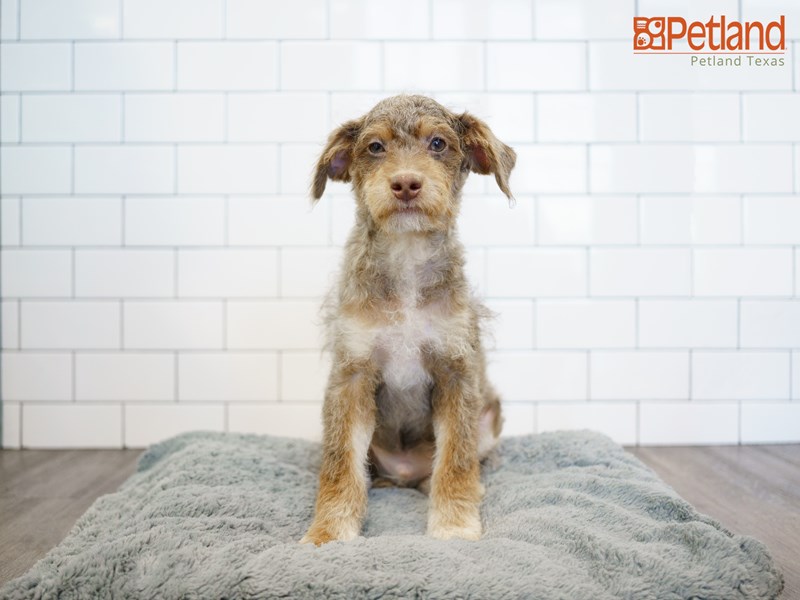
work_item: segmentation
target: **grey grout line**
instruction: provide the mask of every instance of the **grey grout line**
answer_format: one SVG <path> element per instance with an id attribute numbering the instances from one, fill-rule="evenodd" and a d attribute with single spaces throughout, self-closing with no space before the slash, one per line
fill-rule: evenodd
<path id="1" fill-rule="evenodd" d="M 562 147 L 577 148 L 593 146 L 616 148 L 635 147 L 664 148 L 686 147 L 687 152 L 697 147 L 744 148 L 759 146 L 772 149 L 776 148 L 791 149 L 796 142 L 783 140 L 750 142 L 735 140 L 672 141 L 668 140 L 638 142 L 634 139 L 622 141 L 597 141 L 589 140 L 571 141 L 567 140 L 551 141 L 520 141 L 506 140 L 507 142 L 523 148 L 534 147 Z M 221 139 L 210 139 L 198 141 L 131 141 L 123 143 L 119 141 L 84 141 L 78 142 L 68 141 L 4 142 L 3 147 L 21 147 L 36 148 L 93 147 L 116 148 L 123 146 L 144 148 L 177 146 L 186 147 L 225 146 L 226 140 Z M 247 147 L 273 147 L 283 145 L 317 147 L 323 142 L 321 138 L 319 142 L 299 141 L 280 142 L 268 141 L 228 140 L 231 145 Z M 623 190 L 604 192 L 592 192 L 596 194 L 622 194 L 633 195 L 634 193 L 679 195 L 683 194 L 704 195 L 728 195 L 741 192 L 724 191 L 706 192 L 694 190 L 687 190 L 632 192 Z M 542 193 L 558 195 L 582 193 L 580 190 L 553 192 L 546 190 Z M 778 192 L 749 192 L 755 195 L 792 193 L 792 189 Z M 263 195 L 269 193 L 262 190 L 249 193 Z M 153 195 L 164 195 L 164 192 L 149 192 Z M 148 191 L 140 194 L 147 195 Z"/>
<path id="2" fill-rule="evenodd" d="M 799 351 L 791 348 L 756 347 L 737 348 L 733 346 L 723 347 L 652 346 L 637 349 L 632 346 L 622 347 L 562 347 L 543 346 L 532 348 L 506 347 L 488 350 L 488 354 L 530 355 L 547 354 L 560 354 L 567 355 L 584 354 L 588 352 L 610 354 L 633 353 L 643 355 L 660 354 L 686 354 L 690 352 L 705 354 L 781 354 L 786 355 Z M 185 354 L 218 354 L 223 350 L 222 346 L 198 348 L 189 347 L 171 348 L 147 348 L 118 346 L 112 347 L 89 347 L 72 350 L 57 346 L 16 349 L 8 348 L 3 351 L 15 355 L 58 354 L 68 354 L 73 350 L 79 353 L 140 354 L 156 354 L 161 355 L 176 351 Z M 286 349 L 271 347 L 254 348 L 249 346 L 228 346 L 224 349 L 240 354 L 273 354 L 280 352 L 306 354 L 311 353 L 318 354 L 322 351 L 320 347 L 310 347 Z"/>
<path id="3" fill-rule="evenodd" d="M 90 45 L 167 43 L 176 41 L 194 43 L 205 43 L 212 45 L 284 41 L 293 44 L 323 44 L 330 42 L 356 44 L 378 42 L 379 38 L 355 37 L 339 37 L 333 38 L 329 36 L 305 37 L 267 38 L 259 35 L 244 35 L 233 37 L 155 37 L 95 38 L 84 38 L 78 37 L 69 39 L 53 37 L 44 37 L 4 40 L 5 43 L 26 44 L 53 43 L 66 43 L 73 42 Z M 626 51 L 630 46 L 632 40 L 628 37 L 581 38 L 568 38 L 552 39 L 521 37 L 496 38 L 476 37 L 438 37 L 429 39 L 425 37 L 383 38 L 391 43 L 404 44 L 467 44 L 475 45 L 485 42 L 497 45 L 519 44 L 523 43 L 533 45 L 580 45 L 590 43 L 617 45 L 625 45 Z M 788 46 L 783 52 L 775 51 L 770 54 L 791 55 L 791 50 Z M 800 41 L 800 37 L 786 37 L 787 44 Z M 662 53 L 652 52 L 652 57 L 667 57 Z M 741 51 L 744 55 L 752 51 Z"/>
<path id="4" fill-rule="evenodd" d="M 739 400 L 737 403 L 737 439 L 738 445 L 742 445 L 742 409 L 743 401 Z"/>
<path id="5" fill-rule="evenodd" d="M 220 87 L 198 88 L 180 88 L 176 90 L 171 86 L 167 87 L 139 88 L 134 89 L 125 87 L 113 88 L 49 89 L 33 89 L 11 88 L 3 91 L 3 95 L 62 96 L 73 92 L 77 94 L 93 96 L 112 95 L 123 93 L 152 96 L 166 96 L 178 93 L 189 96 L 194 95 L 206 95 L 227 93 L 246 95 L 276 95 L 284 93 L 308 95 L 321 95 L 327 93 L 346 96 L 355 95 L 373 96 L 379 95 L 385 91 L 390 93 L 415 92 L 420 93 L 424 92 L 444 96 L 467 94 L 488 94 L 510 96 L 528 96 L 532 94 L 551 96 L 577 95 L 610 96 L 624 95 L 693 96 L 697 95 L 730 96 L 741 93 L 748 96 L 771 95 L 791 95 L 795 92 L 792 88 L 734 89 L 658 89 L 624 88 L 593 89 L 573 88 L 552 89 L 466 88 L 459 90 L 443 90 L 390 88 L 386 91 L 382 87 L 352 88 L 314 88 L 280 89 L 276 87 L 252 88 L 224 88 Z"/>
<path id="6" fill-rule="evenodd" d="M 690 250 L 690 244 L 641 244 L 634 242 L 628 243 L 596 245 L 578 244 L 539 244 L 534 242 L 529 244 L 509 245 L 491 245 L 489 250 L 524 253 L 535 253 L 539 251 L 559 251 L 572 252 L 588 249 L 612 253 L 628 251 L 673 250 L 676 252 Z M 791 250 L 798 246 L 794 244 L 764 243 L 755 243 L 743 244 L 738 242 L 726 244 L 695 244 L 694 249 L 698 251 L 715 250 L 770 250 L 774 251 Z M 269 245 L 241 244 L 227 244 L 231 249 L 244 250 L 276 250 L 280 248 L 292 249 L 343 250 L 344 245 L 336 243 L 315 244 Z M 127 244 L 80 244 L 77 248 L 84 249 L 102 250 L 129 249 L 133 251 L 172 250 L 176 245 L 165 243 L 131 245 Z M 70 250 L 73 246 L 58 244 L 37 244 L 3 245 L 4 249 L 27 250 L 33 252 L 45 250 Z M 212 250 L 223 250 L 227 247 L 223 241 L 205 244 L 180 245 L 181 251 Z M 467 251 L 486 249 L 486 246 L 470 244 L 464 246 Z M 683 296 L 687 294 L 664 294 L 665 297 L 674 296 Z"/>
<path id="7" fill-rule="evenodd" d="M 276 302 L 297 303 L 306 303 L 321 302 L 325 295 L 311 296 L 245 295 L 237 296 L 185 295 L 177 297 L 160 295 L 146 296 L 79 295 L 74 297 L 70 296 L 6 296 L 3 300 L 19 300 L 25 302 L 50 303 L 74 303 L 97 302 L 109 303 L 123 301 L 134 303 L 151 303 L 156 302 L 177 303 L 203 303 L 220 302 L 226 300 L 233 302 L 251 302 L 272 303 Z M 593 296 L 581 295 L 535 296 L 536 301 L 542 303 L 572 303 L 579 301 L 596 304 L 642 301 L 647 302 L 680 302 L 691 301 L 698 304 L 709 302 L 726 302 L 730 303 L 738 301 L 768 303 L 799 304 L 800 299 L 792 292 L 783 295 L 761 296 L 735 296 L 727 295 L 691 296 L 687 294 L 665 295 L 599 295 Z M 481 299 L 488 301 L 521 301 L 533 299 L 531 295 L 480 294 Z"/>
<path id="8" fill-rule="evenodd" d="M 585 65 L 584 78 L 585 76 L 585 89 L 587 93 L 592 92 L 590 82 L 591 82 L 590 59 L 590 45 L 589 41 L 585 41 L 584 57 Z"/>
<path id="9" fill-rule="evenodd" d="M 24 423 L 23 421 L 24 405 L 23 403 L 19 403 L 19 446 L 20 448 L 24 447 L 24 441 L 23 437 L 24 429 L 23 427 Z"/>
<path id="10" fill-rule="evenodd" d="M 325 40 L 331 40 L 331 34 L 332 30 L 331 25 L 331 5 L 330 7 L 331 0 L 326 0 L 324 5 L 326 10 L 325 21 L 325 25 L 326 29 L 325 34 Z"/>
<path id="11" fill-rule="evenodd" d="M 227 18 L 227 0 L 222 0 L 220 4 L 221 20 L 221 33 L 223 41 L 228 39 L 227 31 L 228 27 Z"/>

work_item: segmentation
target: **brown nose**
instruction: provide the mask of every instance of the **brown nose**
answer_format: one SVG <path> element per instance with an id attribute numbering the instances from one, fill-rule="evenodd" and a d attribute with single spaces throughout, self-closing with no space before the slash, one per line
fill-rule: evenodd
<path id="1" fill-rule="evenodd" d="M 418 176 L 408 173 L 405 173 L 394 176 L 391 180 L 390 187 L 395 197 L 400 200 L 407 201 L 411 200 L 417 197 L 422 187 L 422 182 Z"/>

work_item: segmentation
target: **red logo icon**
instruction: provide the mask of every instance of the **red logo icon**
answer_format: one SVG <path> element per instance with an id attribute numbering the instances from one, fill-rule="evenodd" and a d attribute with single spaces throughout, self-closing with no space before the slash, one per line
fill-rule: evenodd
<path id="1" fill-rule="evenodd" d="M 664 50 L 666 45 L 665 41 L 666 17 L 634 17 L 634 50 Z"/>

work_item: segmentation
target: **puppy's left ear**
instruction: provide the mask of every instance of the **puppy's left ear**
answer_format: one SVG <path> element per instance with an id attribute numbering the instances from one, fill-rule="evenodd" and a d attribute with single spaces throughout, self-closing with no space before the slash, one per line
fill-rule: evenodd
<path id="1" fill-rule="evenodd" d="M 323 195 L 328 177 L 332 180 L 346 182 L 351 181 L 350 168 L 352 157 L 353 147 L 362 126 L 362 119 L 347 121 L 330 134 L 327 144 L 320 157 L 315 168 L 315 173 L 312 184 L 312 197 L 314 202 L 318 201 Z"/>
<path id="2" fill-rule="evenodd" d="M 474 172 L 481 174 L 494 174 L 498 185 L 503 193 L 511 200 L 512 196 L 509 186 L 508 179 L 516 161 L 516 154 L 513 149 L 496 138 L 486 123 L 466 112 L 458 117 L 458 122 L 461 127 L 462 142 L 466 152 L 468 167 Z"/>

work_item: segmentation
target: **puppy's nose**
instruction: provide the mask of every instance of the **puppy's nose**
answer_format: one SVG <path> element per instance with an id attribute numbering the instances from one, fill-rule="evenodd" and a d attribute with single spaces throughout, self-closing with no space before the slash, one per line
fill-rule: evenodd
<path id="1" fill-rule="evenodd" d="M 395 197 L 400 200 L 408 201 L 417 197 L 422 187 L 422 183 L 419 177 L 413 174 L 408 173 L 405 173 L 394 176 L 391 180 L 390 187 Z"/>

